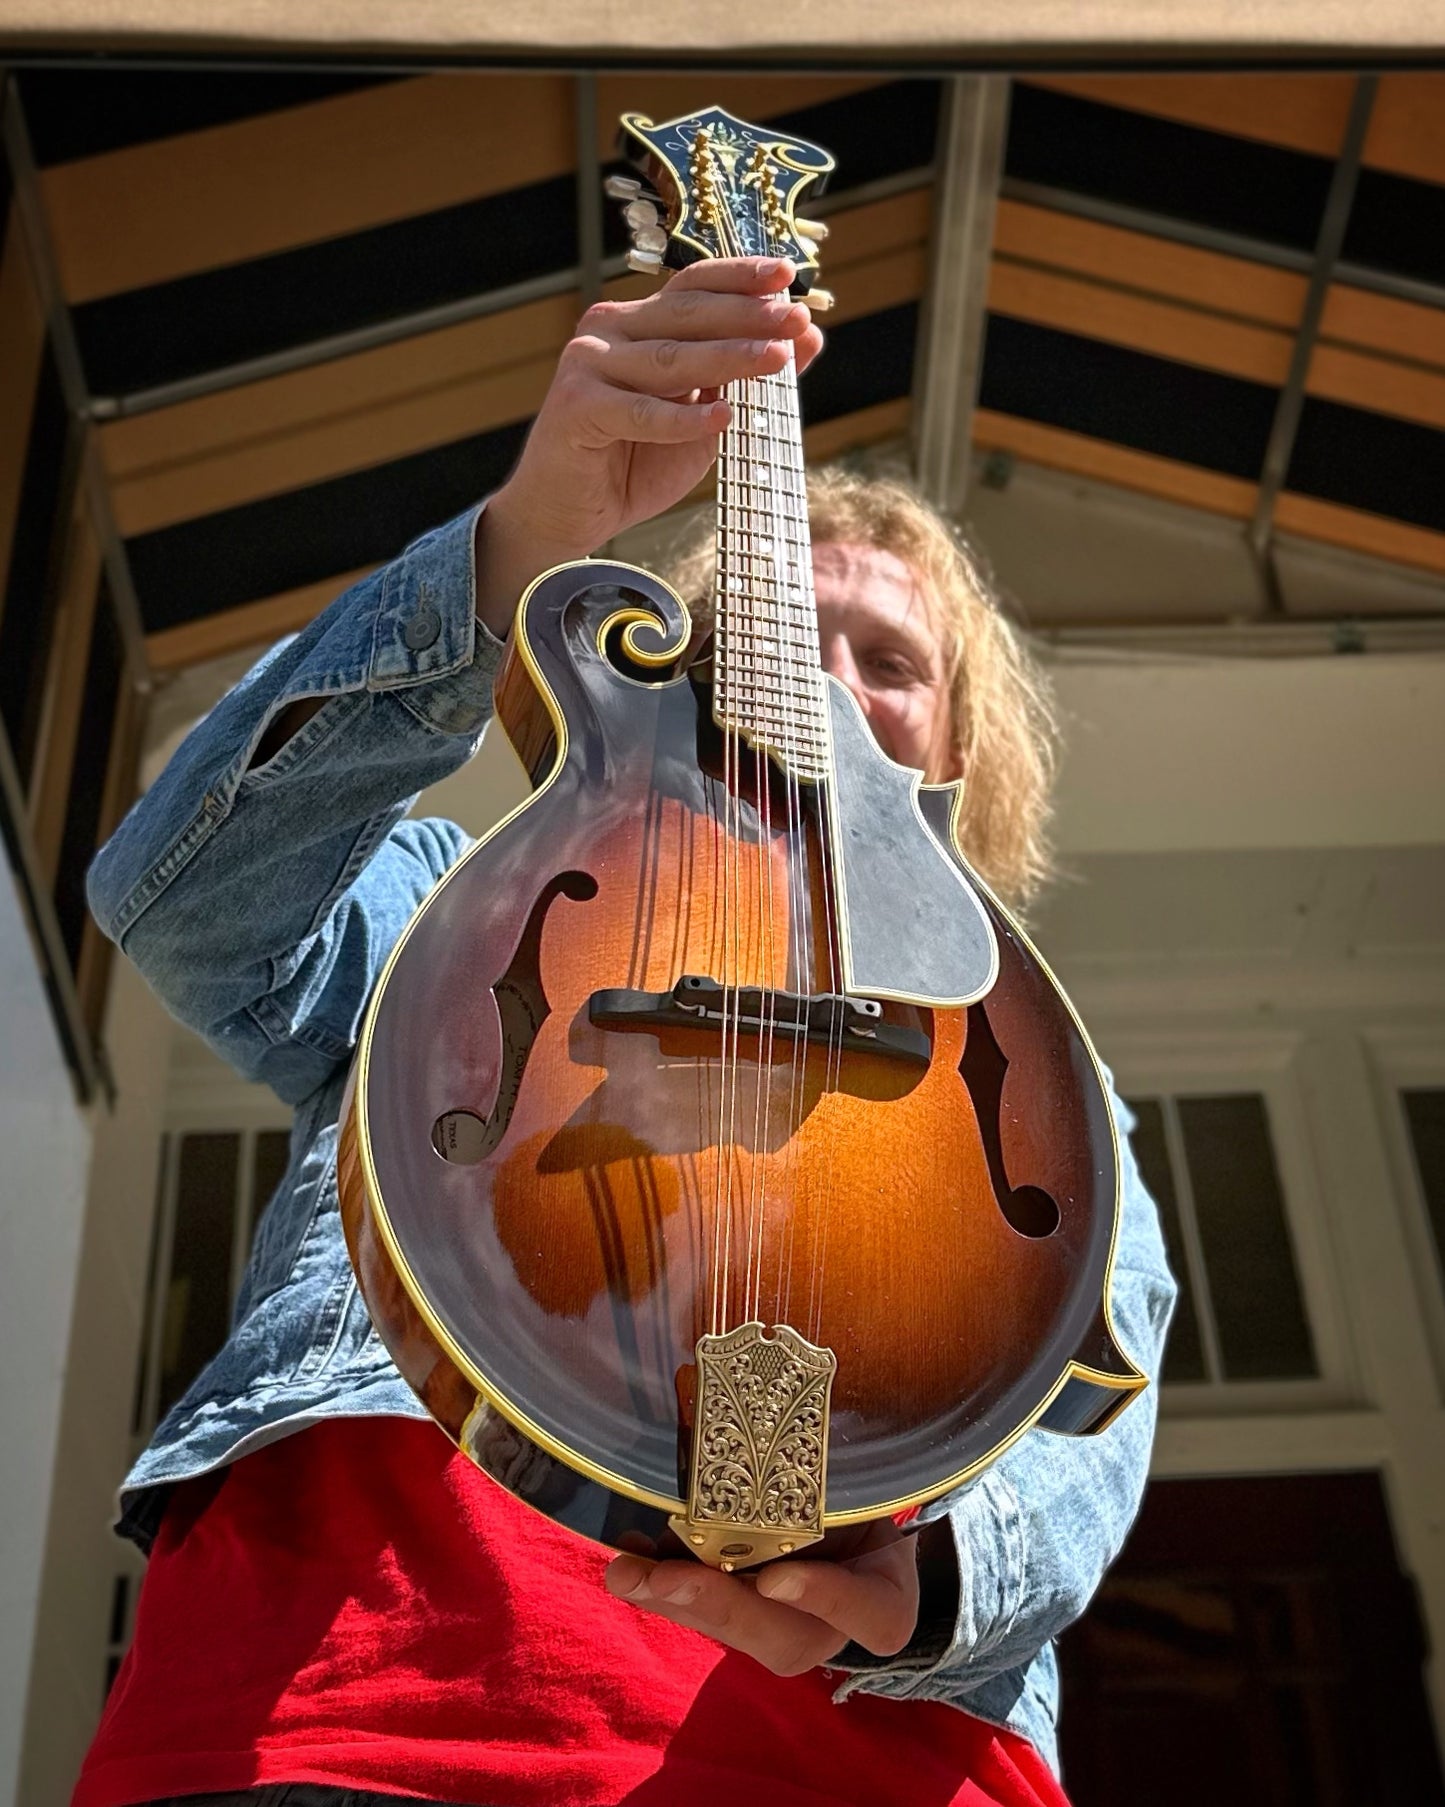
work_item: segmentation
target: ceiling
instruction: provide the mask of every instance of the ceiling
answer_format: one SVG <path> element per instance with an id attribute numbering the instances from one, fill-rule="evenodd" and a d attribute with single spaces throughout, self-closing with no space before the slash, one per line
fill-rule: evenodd
<path id="1" fill-rule="evenodd" d="M 712 101 L 823 143 L 837 154 L 823 279 L 837 295 L 828 351 L 803 386 L 810 455 L 906 449 L 927 397 L 920 355 L 930 309 L 956 304 L 956 275 L 936 258 L 940 127 L 947 82 L 865 76 L 460 73 L 408 76 L 94 67 L 20 70 L 18 87 L 52 263 L 152 667 L 163 672 L 269 639 L 307 619 L 349 578 L 499 482 L 511 464 L 598 265 L 589 196 L 624 106 L 666 117 Z M 1048 578 L 1029 611 L 1039 623 L 1445 611 L 1445 74 L 1384 74 L 1363 109 L 1354 76 L 1313 73 L 1032 77 L 1011 83 L 971 417 L 978 519 L 1027 579 L 1029 541 L 1049 540 Z M 0 407 L 0 568 L 7 481 L 18 498 L 27 464 L 63 430 L 68 393 L 18 263 L 14 216 L 0 273 L 0 393 L 22 403 Z M 1167 580 L 1200 543 L 1231 549 L 1236 585 Z M 1167 549 L 1142 599 L 1124 573 L 1139 522 Z M 641 293 L 640 278 L 609 276 L 625 241 L 610 205 L 602 218 L 605 293 Z M 1349 582 L 1295 583 L 1301 552 L 1348 560 Z M 1114 546 L 1120 582 L 1101 583 L 1088 547 Z M 1299 403 L 1292 433 L 1281 434 L 1282 397 Z"/>

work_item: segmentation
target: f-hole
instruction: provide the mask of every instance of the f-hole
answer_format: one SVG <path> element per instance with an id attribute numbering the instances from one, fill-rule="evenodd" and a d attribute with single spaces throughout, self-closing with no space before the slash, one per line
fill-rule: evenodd
<path id="1" fill-rule="evenodd" d="M 1008 1180 L 1001 1139 L 1002 1091 L 1009 1064 L 993 1032 L 983 1003 L 975 1003 L 968 1008 L 966 1043 L 959 1070 L 973 1103 L 994 1195 L 1005 1220 L 1019 1234 L 1036 1239 L 1049 1236 L 1057 1230 L 1061 1216 L 1057 1203 L 1045 1190 L 1033 1185 L 1011 1186 Z"/>
<path id="2" fill-rule="evenodd" d="M 492 988 L 500 1020 L 503 1052 L 496 1100 L 488 1117 L 462 1106 L 442 1113 L 430 1128 L 433 1148 L 445 1161 L 470 1166 L 487 1158 L 501 1142 L 510 1123 L 532 1048 L 550 1009 L 540 978 L 540 947 L 546 916 L 559 894 L 573 901 L 587 901 L 597 895 L 598 883 L 588 874 L 571 870 L 554 877 L 537 897 L 510 964 Z"/>

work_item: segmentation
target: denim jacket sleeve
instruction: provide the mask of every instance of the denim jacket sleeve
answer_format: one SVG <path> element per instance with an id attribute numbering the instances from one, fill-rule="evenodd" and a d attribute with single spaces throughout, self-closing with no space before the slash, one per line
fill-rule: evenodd
<path id="1" fill-rule="evenodd" d="M 475 619 L 473 539 L 477 509 L 415 541 L 399 558 L 344 593 L 302 632 L 274 649 L 192 732 L 96 859 L 89 877 L 90 905 L 102 929 L 121 945 L 176 1017 L 199 1033 L 244 1076 L 269 1083 L 287 1103 L 302 1100 L 349 1058 L 374 981 L 412 911 L 467 843 L 460 828 L 442 821 L 402 821 L 416 793 L 450 773 L 472 755 L 488 717 L 500 645 Z M 250 766 L 267 725 L 294 700 L 320 697 L 326 701 L 263 766 Z"/>
<path id="2" fill-rule="evenodd" d="M 1114 1096 L 1122 1165 L 1120 1221 L 1111 1282 L 1112 1317 L 1119 1341 L 1152 1382 L 1106 1429 L 1095 1436 L 1068 1437 L 1034 1428 L 968 1486 L 923 1512 L 926 1520 L 948 1515 L 959 1581 L 952 1625 L 945 1636 L 890 1660 L 859 1667 L 839 1687 L 840 1698 L 860 1688 L 894 1697 L 948 1700 L 999 1723 L 1019 1723 L 1020 1698 L 1031 1691 L 1051 1699 L 1056 1688 L 1049 1642 L 1081 1615 L 1120 1548 L 1138 1510 L 1148 1473 L 1165 1336 L 1177 1289 L 1168 1267 L 1156 1208 L 1143 1183 L 1127 1137 L 1134 1119 Z M 1042 1742 L 1036 1719 L 1024 1704 L 1023 1724 Z M 1041 1657 L 1041 1673 L 1028 1673 Z"/>

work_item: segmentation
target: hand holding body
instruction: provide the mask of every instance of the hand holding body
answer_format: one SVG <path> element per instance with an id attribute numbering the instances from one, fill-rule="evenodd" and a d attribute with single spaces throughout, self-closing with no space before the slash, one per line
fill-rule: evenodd
<path id="1" fill-rule="evenodd" d="M 830 1534 L 838 1555 L 819 1559 L 776 1562 L 752 1572 L 725 1574 L 689 1558 L 652 1562 L 631 1554 L 617 1557 L 605 1572 L 610 1593 L 755 1658 L 776 1675 L 792 1676 L 829 1662 L 852 1642 L 879 1656 L 893 1656 L 908 1644 L 918 1622 L 920 1599 L 917 1535 L 904 1535 L 890 1519 L 870 1523 L 853 1533 Z"/>

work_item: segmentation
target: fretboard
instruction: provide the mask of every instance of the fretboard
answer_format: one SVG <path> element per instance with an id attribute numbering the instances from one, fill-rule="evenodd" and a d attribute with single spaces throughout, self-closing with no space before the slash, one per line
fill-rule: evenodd
<path id="1" fill-rule="evenodd" d="M 716 638 L 714 648 L 714 713 L 720 727 L 739 733 L 750 744 L 776 753 L 798 777 L 822 777 L 827 769 L 827 724 L 813 588 L 800 422 L 795 371 L 791 361 L 780 374 L 736 383 L 727 392 L 735 415 L 723 438 L 718 469 Z"/>

